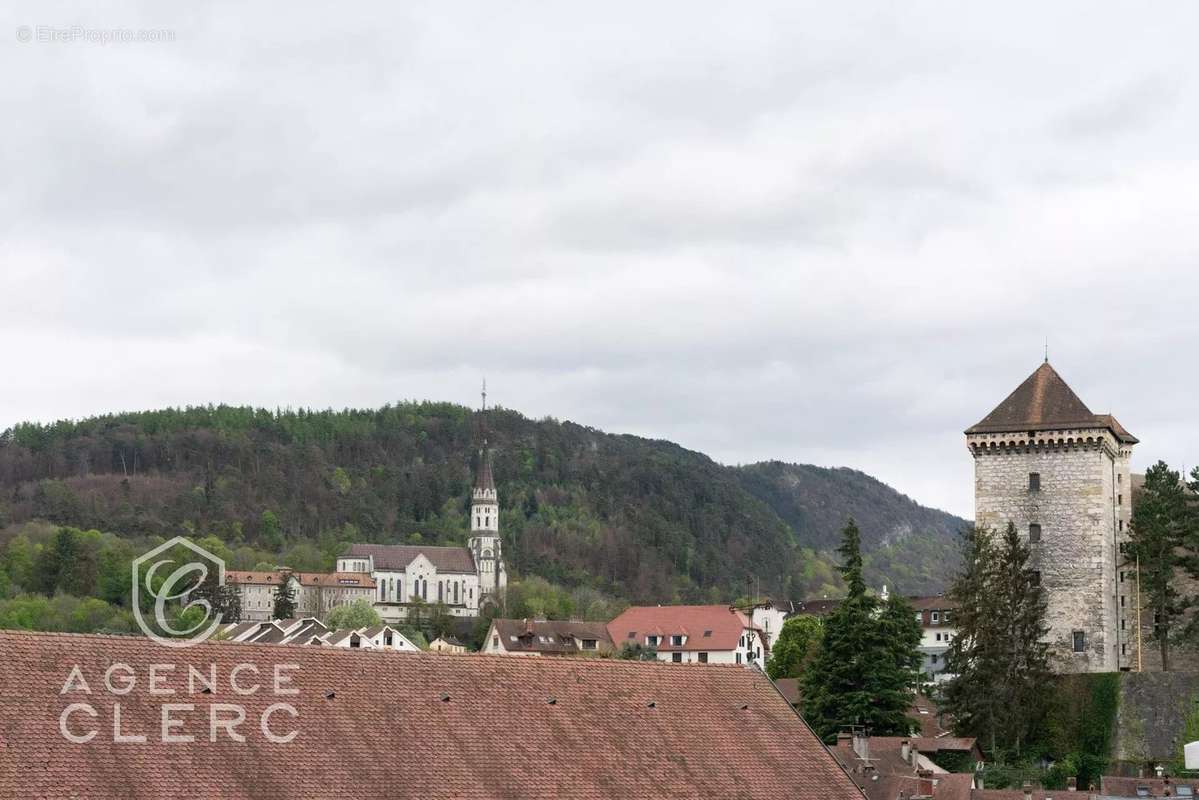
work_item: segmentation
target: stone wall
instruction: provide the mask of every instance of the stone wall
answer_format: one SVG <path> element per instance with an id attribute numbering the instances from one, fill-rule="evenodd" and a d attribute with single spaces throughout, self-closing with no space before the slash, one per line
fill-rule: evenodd
<path id="1" fill-rule="evenodd" d="M 1041 542 L 1032 545 L 1034 568 L 1039 570 L 1048 601 L 1049 640 L 1055 657 L 1055 668 L 1063 672 L 1114 671 L 1134 655 L 1119 627 L 1118 556 L 1119 522 L 1128 509 L 1116 507 L 1117 485 L 1128 486 L 1127 463 L 1115 442 L 1089 431 L 1089 441 L 1071 439 L 1071 445 L 1051 441 L 993 445 L 994 435 L 970 436 L 975 462 L 976 522 L 1001 532 L 1010 520 L 1027 540 L 1031 523 L 1041 524 Z M 1085 652 L 1073 652 L 1073 632 L 1082 630 L 1086 636 Z M 1040 473 L 1040 491 L 1030 490 L 1029 473 Z"/>
<path id="2" fill-rule="evenodd" d="M 1165 673 L 1127 673 L 1122 676 L 1120 702 L 1113 745 L 1112 759 L 1124 765 L 1124 771 L 1128 772 L 1148 762 L 1169 762 L 1177 758 L 1181 751 L 1185 719 L 1199 696 L 1199 674 L 1173 671 Z"/>

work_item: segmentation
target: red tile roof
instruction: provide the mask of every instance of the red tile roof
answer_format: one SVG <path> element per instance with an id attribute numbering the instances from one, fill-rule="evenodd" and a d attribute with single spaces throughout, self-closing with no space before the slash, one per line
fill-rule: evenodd
<path id="1" fill-rule="evenodd" d="M 393 545 L 353 544 L 343 558 L 373 556 L 376 570 L 403 571 L 418 555 L 424 555 L 439 572 L 476 573 L 476 568 L 470 550 L 464 547 L 440 547 L 413 545 Z"/>
<path id="2" fill-rule="evenodd" d="M 741 612 L 724 605 L 667 605 L 663 606 L 632 606 L 607 624 L 607 628 L 614 646 L 620 648 L 626 642 L 644 642 L 647 635 L 656 635 L 662 637 L 656 649 L 660 651 L 730 651 L 736 649 L 746 628 L 753 627 L 752 622 Z M 686 638 L 681 646 L 671 644 L 670 636 L 682 633 Z"/>
<path id="3" fill-rule="evenodd" d="M 528 659 L 484 655 L 450 656 L 212 642 L 173 652 L 144 638 L 5 631 L 0 640 L 0 797 L 44 798 L 181 797 L 192 798 L 327 797 L 586 798 L 687 796 L 816 800 L 862 800 L 848 776 L 760 672 L 733 666 L 699 665 L 683 670 L 666 664 L 605 659 Z M 245 742 L 234 742 L 219 727 L 217 741 L 209 742 L 209 705 L 240 702 L 246 710 Z M 196 735 L 190 744 L 161 743 L 163 703 L 193 703 L 194 710 L 174 713 L 186 723 L 174 733 Z M 103 688 L 103 672 L 117 661 L 132 666 L 139 683 L 133 694 L 113 696 Z M 233 666 L 248 662 L 256 665 L 264 690 L 247 696 L 233 694 L 228 681 Z M 67 722 L 75 733 L 100 732 L 83 745 L 66 741 L 59 731 L 60 713 L 75 701 L 93 704 L 100 717 L 76 713 Z M 269 719 L 277 734 L 299 731 L 289 744 L 270 743 L 258 727 L 267 706 L 284 701 L 296 706 L 296 720 L 280 712 Z M 275 663 L 299 664 L 291 674 L 299 695 L 280 697 L 268 691 Z M 188 665 L 206 673 L 215 663 L 219 681 L 214 694 L 187 693 Z M 149 696 L 149 664 L 176 663 L 164 682 L 176 695 Z M 122 732 L 147 734 L 146 744 L 112 743 L 113 703 L 120 702 Z M 76 664 L 93 692 L 59 692 Z M 402 730 L 403 758 L 396 757 L 397 732 Z"/>
<path id="4" fill-rule="evenodd" d="M 345 586 L 351 588 L 376 588 L 376 583 L 368 574 L 344 572 L 322 573 L 312 573 L 292 572 L 291 574 L 304 586 L 319 586 L 330 587 Z M 284 571 L 262 572 L 226 570 L 226 584 L 280 585 Z"/>
<path id="5" fill-rule="evenodd" d="M 1199 793 L 1199 780 L 1192 779 L 1119 777 L 1115 776 L 1101 776 L 1100 781 L 1100 794 L 1107 796 L 1130 798 L 1138 798 L 1137 789 L 1143 787 L 1148 793 L 1148 797 L 1178 797 L 1177 789 L 1178 785 L 1190 787 L 1193 793 Z"/>
<path id="6" fill-rule="evenodd" d="M 584 640 L 595 640 L 594 652 L 610 652 L 613 648 L 605 622 L 580 622 L 561 620 L 532 620 L 496 618 L 492 620 L 492 628 L 499 637 L 504 648 L 509 651 L 552 654 L 581 654 L 580 644 Z"/>

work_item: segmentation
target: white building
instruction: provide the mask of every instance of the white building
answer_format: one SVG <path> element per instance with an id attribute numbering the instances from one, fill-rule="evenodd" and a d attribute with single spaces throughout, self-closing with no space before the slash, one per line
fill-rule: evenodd
<path id="1" fill-rule="evenodd" d="M 607 629 L 613 645 L 619 651 L 626 644 L 655 649 L 659 660 L 677 663 L 719 663 L 763 666 L 769 651 L 766 637 L 745 613 L 733 607 L 722 605 L 673 605 L 669 606 L 632 606 L 607 624 Z"/>
<path id="2" fill-rule="evenodd" d="M 466 547 L 442 547 L 418 545 L 393 545 L 353 544 L 347 553 L 337 559 L 338 571 L 368 573 L 375 582 L 374 604 L 382 619 L 391 622 L 407 619 L 414 605 L 443 604 L 453 616 L 475 617 L 486 604 L 496 603 L 508 584 L 499 531 L 499 504 L 488 450 L 485 445 L 481 452 L 479 473 L 472 493 L 471 534 Z"/>
<path id="3" fill-rule="evenodd" d="M 773 649 L 781 632 L 784 623 L 794 610 L 793 604 L 788 601 L 765 600 L 757 603 L 747 609 L 741 609 L 748 614 L 754 626 L 760 630 L 766 637 L 768 648 Z"/>

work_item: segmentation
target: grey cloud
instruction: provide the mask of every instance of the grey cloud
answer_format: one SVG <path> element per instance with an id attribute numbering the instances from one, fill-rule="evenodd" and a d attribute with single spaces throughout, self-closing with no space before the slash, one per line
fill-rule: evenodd
<path id="1" fill-rule="evenodd" d="M 499 402 L 523 412 L 674 440 L 731 464 L 767 458 L 856 466 L 923 501 L 969 514 L 972 483 L 961 434 L 1035 367 L 1047 336 L 1056 366 L 1095 410 L 1112 411 L 1143 440 L 1136 467 L 1158 458 L 1194 462 L 1199 438 L 1190 416 L 1198 385 L 1182 364 L 1196 337 L 1199 171 L 1192 154 L 1199 114 L 1191 99 L 1193 7 L 1159 3 L 1133 38 L 1121 10 L 1022 4 L 984 11 L 921 2 L 834 9 L 826 4 L 766 4 L 751 11 L 713 4 L 505 7 L 279 7 L 196 6 L 173 12 L 158 4 L 89 9 L 30 3 L 11 11 L 11 22 L 174 27 L 178 41 L 155 46 L 4 45 L 0 150 L 0 331 L 7 357 L 0 425 L 125 408 L 222 401 L 288 406 L 362 406 L 422 397 L 472 402 L 484 372 Z"/>

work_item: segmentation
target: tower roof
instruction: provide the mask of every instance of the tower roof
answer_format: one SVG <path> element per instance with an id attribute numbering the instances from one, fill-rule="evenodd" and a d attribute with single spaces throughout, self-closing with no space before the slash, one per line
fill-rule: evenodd
<path id="1" fill-rule="evenodd" d="M 966 430 L 966 434 L 1067 429 L 1109 429 L 1121 442 L 1134 443 L 1138 441 L 1111 416 L 1094 414 L 1066 383 L 1047 361 L 1042 364 L 990 413 L 979 422 Z"/>
<path id="2" fill-rule="evenodd" d="M 485 446 L 480 452 L 479 466 L 475 486 L 475 492 L 488 491 L 494 493 L 496 488 L 493 476 L 489 449 Z"/>

